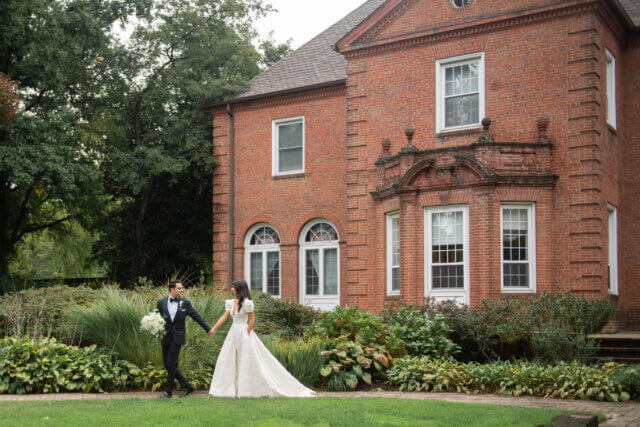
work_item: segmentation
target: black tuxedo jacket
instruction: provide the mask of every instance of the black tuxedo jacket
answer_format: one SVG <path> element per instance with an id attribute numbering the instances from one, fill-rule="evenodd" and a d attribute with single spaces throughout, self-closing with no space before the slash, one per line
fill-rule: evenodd
<path id="1" fill-rule="evenodd" d="M 193 307 L 190 301 L 182 298 L 178 299 L 178 309 L 172 322 L 168 309 L 168 301 L 169 297 L 165 297 L 157 302 L 157 309 L 161 315 L 165 320 L 165 327 L 166 333 L 162 340 L 164 344 L 172 342 L 178 345 L 184 345 L 186 332 L 185 322 L 187 314 L 195 321 L 208 333 L 211 329 L 207 323 Z"/>

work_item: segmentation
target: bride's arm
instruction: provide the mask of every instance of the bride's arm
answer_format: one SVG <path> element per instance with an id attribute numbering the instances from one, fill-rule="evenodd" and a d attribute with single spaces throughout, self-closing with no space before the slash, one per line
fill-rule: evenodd
<path id="1" fill-rule="evenodd" d="M 250 312 L 249 314 L 248 312 L 248 320 L 249 318 L 247 332 L 250 334 L 253 328 L 253 327 L 255 320 L 255 316 L 254 312 Z"/>
<path id="2" fill-rule="evenodd" d="M 228 318 L 230 313 L 228 309 L 218 320 L 214 326 L 209 333 L 209 336 L 213 336 L 217 330 L 218 329 L 223 325 Z"/>

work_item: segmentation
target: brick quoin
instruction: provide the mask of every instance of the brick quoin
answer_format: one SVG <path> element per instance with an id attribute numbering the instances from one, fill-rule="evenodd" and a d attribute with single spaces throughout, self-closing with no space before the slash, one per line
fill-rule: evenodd
<path id="1" fill-rule="evenodd" d="M 420 304 L 425 298 L 425 208 L 452 205 L 467 205 L 469 216 L 469 304 L 508 295 L 501 290 L 501 204 L 507 202 L 535 203 L 536 292 L 568 291 L 594 299 L 607 298 L 618 307 L 618 316 L 611 328 L 640 329 L 640 63 L 640 35 L 608 1 L 473 0 L 464 9 L 455 9 L 448 0 L 389 0 L 338 41 L 336 49 L 346 58 L 346 81 L 322 88 L 271 95 L 230 104 L 235 120 L 235 199 L 234 278 L 229 277 L 229 117 L 224 104 L 213 107 L 213 154 L 219 162 L 214 171 L 213 269 L 220 287 L 244 275 L 244 246 L 247 230 L 256 223 L 271 223 L 281 236 L 281 296 L 300 299 L 299 242 L 301 229 L 312 219 L 324 218 L 334 223 L 340 235 L 340 304 L 379 311 L 387 301 L 399 299 Z M 436 133 L 436 60 L 480 52 L 484 53 L 485 81 L 485 117 L 491 118 L 490 125 L 456 133 Z M 272 120 L 305 116 L 305 173 L 289 177 L 272 177 Z M 400 295 L 387 296 L 386 213 L 399 212 L 400 254 Z M 619 297 L 608 292 L 608 204 L 617 207 Z M 616 130 L 606 125 L 606 49 L 616 58 Z M 414 129 L 409 140 L 406 129 Z"/>

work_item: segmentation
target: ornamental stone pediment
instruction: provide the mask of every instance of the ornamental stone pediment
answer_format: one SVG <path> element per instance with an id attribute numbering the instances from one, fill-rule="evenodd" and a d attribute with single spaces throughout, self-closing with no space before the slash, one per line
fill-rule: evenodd
<path id="1" fill-rule="evenodd" d="M 423 150 L 419 150 L 410 143 L 395 155 L 383 156 L 376 161 L 379 174 L 377 189 L 370 193 L 375 200 L 383 200 L 411 192 L 443 191 L 458 188 L 484 186 L 515 185 L 528 186 L 546 186 L 553 185 L 558 177 L 551 171 L 551 156 L 552 144 L 545 140 L 532 143 L 518 142 L 495 142 L 486 136 L 469 145 Z"/>

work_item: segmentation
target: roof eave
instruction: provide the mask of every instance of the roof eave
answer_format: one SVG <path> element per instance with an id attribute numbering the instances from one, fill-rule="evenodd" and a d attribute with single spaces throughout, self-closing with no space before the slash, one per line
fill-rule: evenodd
<path id="1" fill-rule="evenodd" d="M 346 78 L 337 80 L 319 83 L 300 87 L 292 88 L 244 97 L 240 96 L 226 101 L 221 101 L 209 102 L 201 105 L 201 108 L 209 110 L 215 108 L 227 105 L 228 104 L 234 104 L 258 100 L 272 97 L 288 95 L 300 92 L 327 88 L 346 84 Z"/>

